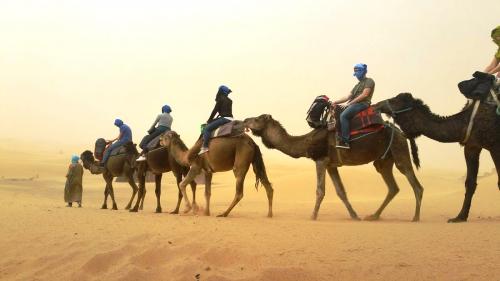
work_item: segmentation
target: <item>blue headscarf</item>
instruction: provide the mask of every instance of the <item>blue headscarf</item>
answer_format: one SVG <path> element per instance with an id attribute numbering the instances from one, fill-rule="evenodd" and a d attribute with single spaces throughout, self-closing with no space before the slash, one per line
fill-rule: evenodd
<path id="1" fill-rule="evenodd" d="M 162 108 L 162 113 L 168 113 L 172 112 L 171 107 L 168 105 L 164 105 Z"/>
<path id="2" fill-rule="evenodd" d="M 222 94 L 226 96 L 227 96 L 233 91 L 231 90 L 226 86 L 224 85 L 221 85 L 218 90 L 218 91 L 217 95 Z"/>
<path id="3" fill-rule="evenodd" d="M 73 164 L 77 164 L 80 158 L 78 157 L 80 156 L 74 155 L 73 155 L 71 159 L 71 163 Z"/>
<path id="4" fill-rule="evenodd" d="M 359 80 L 361 80 L 366 76 L 367 72 L 367 65 L 365 64 L 359 63 L 354 66 L 354 72 L 353 76 L 354 76 Z"/>
<path id="5" fill-rule="evenodd" d="M 123 125 L 123 121 L 120 119 L 115 119 L 114 124 L 115 126 L 119 127 Z"/>

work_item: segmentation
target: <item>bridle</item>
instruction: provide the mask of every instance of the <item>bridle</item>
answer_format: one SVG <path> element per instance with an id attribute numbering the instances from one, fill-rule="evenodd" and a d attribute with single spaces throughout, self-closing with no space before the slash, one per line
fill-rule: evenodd
<path id="1" fill-rule="evenodd" d="M 392 118 L 395 118 L 397 114 L 398 114 L 413 110 L 413 107 L 410 106 L 406 108 L 399 110 L 393 110 L 392 105 L 391 107 L 390 103 L 388 98 L 385 102 L 389 110 L 390 114 Z"/>

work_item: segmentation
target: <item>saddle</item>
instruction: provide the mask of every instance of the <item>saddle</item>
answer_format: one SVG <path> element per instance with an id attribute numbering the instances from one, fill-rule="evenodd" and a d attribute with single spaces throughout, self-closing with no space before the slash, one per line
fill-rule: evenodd
<path id="1" fill-rule="evenodd" d="M 228 137 L 232 137 L 239 136 L 245 133 L 245 127 L 243 123 L 243 121 L 235 120 L 221 126 L 212 132 L 210 139 L 211 138 Z"/>
<path id="2" fill-rule="evenodd" d="M 375 132 L 380 130 L 384 128 L 384 121 L 380 112 L 375 111 L 373 107 L 371 106 L 366 109 L 360 112 L 353 117 L 350 122 L 350 135 L 351 137 L 366 133 Z M 335 106 L 331 108 L 329 117 L 328 126 L 328 131 L 335 131 L 339 133 L 341 130 L 340 114 L 344 111 L 339 106 Z"/>
<path id="3" fill-rule="evenodd" d="M 108 145 L 104 138 L 100 138 L 96 140 L 95 145 L 94 154 L 95 158 L 101 161 L 103 157 L 104 153 L 108 148 Z M 116 148 L 111 151 L 110 156 L 120 155 L 121 154 L 125 154 L 128 152 L 125 146 L 126 145 L 123 145 Z"/>
<path id="4" fill-rule="evenodd" d="M 163 134 L 161 134 L 159 135 L 151 140 L 151 141 L 147 143 L 146 148 L 150 151 L 159 147 L 160 147 L 160 139 Z"/>

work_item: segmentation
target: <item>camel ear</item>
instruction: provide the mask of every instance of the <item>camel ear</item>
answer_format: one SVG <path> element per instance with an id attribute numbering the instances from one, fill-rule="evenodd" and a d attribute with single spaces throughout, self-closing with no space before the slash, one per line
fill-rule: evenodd
<path id="1" fill-rule="evenodd" d="M 267 114 L 263 117 L 265 117 L 265 120 L 269 120 L 273 118 L 272 117 L 270 114 Z"/>

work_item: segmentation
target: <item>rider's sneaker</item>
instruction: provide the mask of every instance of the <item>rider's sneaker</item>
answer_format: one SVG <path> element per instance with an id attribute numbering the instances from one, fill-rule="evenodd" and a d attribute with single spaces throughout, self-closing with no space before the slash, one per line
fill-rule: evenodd
<path id="1" fill-rule="evenodd" d="M 143 155 L 142 155 L 135 160 L 139 162 L 141 161 L 145 161 L 146 159 L 147 158 Z"/>
<path id="2" fill-rule="evenodd" d="M 199 153 L 197 154 L 200 155 L 201 155 L 209 151 L 209 149 L 205 147 L 202 147 Z"/>
<path id="3" fill-rule="evenodd" d="M 345 149 L 350 149 L 349 143 L 348 143 L 344 141 L 341 141 L 337 143 L 336 148 Z"/>

